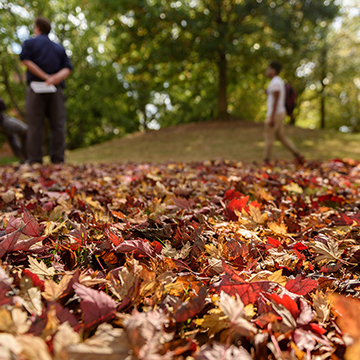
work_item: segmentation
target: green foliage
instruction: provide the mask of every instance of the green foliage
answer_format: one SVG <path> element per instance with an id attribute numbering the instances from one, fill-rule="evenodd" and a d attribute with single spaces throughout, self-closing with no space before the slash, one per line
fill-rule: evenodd
<path id="1" fill-rule="evenodd" d="M 67 81 L 68 145 L 70 149 L 86 146 L 137 130 L 218 118 L 233 117 L 261 121 L 264 113 L 266 79 L 264 74 L 268 61 L 276 58 L 284 64 L 283 77 L 293 84 L 303 105 L 296 112 L 299 124 L 319 125 L 320 100 L 337 115 L 326 117 L 326 126 L 337 127 L 342 124 L 358 123 L 354 120 L 359 109 L 358 88 L 355 81 L 356 61 L 344 63 L 345 50 L 340 48 L 339 39 L 345 36 L 347 49 L 351 49 L 358 40 L 350 30 L 332 28 L 331 24 L 339 9 L 335 0 L 318 1 L 312 0 L 206 0 L 165 1 L 161 0 L 98 0 L 90 1 L 80 0 L 40 2 L 21 1 L 13 2 L 7 0 L 0 4 L 2 23 L 0 34 L 0 90 L 9 107 L 16 110 L 16 116 L 23 117 L 25 84 L 24 71 L 18 59 L 19 45 L 30 34 L 34 17 L 41 14 L 52 19 L 54 38 L 66 47 L 75 69 Z M 332 82 L 322 81 L 329 76 Z"/>

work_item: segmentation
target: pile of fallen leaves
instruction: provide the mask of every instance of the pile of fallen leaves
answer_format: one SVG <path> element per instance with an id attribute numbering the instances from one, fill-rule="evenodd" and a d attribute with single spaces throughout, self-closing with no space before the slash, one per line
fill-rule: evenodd
<path id="1" fill-rule="evenodd" d="M 2 183 L 0 189 L 0 359 L 128 359 L 195 359 L 199 360 L 238 359 L 360 359 L 360 286 L 360 210 L 360 163 L 350 160 L 334 160 L 325 163 L 310 162 L 301 167 L 287 162 L 268 167 L 228 162 L 149 164 L 62 166 L 7 166 L 0 168 Z"/>

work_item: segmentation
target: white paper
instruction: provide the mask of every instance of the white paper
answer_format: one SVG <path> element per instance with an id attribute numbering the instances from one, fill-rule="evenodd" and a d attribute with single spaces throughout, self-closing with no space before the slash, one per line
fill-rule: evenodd
<path id="1" fill-rule="evenodd" d="M 35 93 L 54 93 L 58 90 L 57 89 L 54 85 L 48 85 L 44 82 L 31 81 L 30 86 Z"/>

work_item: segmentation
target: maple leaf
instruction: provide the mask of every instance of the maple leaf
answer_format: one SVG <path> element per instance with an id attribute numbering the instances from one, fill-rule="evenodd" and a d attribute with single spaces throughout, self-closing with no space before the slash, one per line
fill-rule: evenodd
<path id="1" fill-rule="evenodd" d="M 131 349 L 130 344 L 125 332 L 123 329 L 114 328 L 109 324 L 100 324 L 94 335 L 82 343 L 77 343 L 77 337 L 68 327 L 62 331 L 57 338 L 56 334 L 54 340 L 54 350 L 58 350 L 61 355 L 62 353 L 64 359 L 81 360 L 129 360 L 133 358 L 130 354 Z M 68 344 L 69 340 L 66 336 L 66 333 L 70 335 L 73 342 L 72 344 Z"/>
<path id="2" fill-rule="evenodd" d="M 158 353 L 163 347 L 164 343 L 172 340 L 175 332 L 175 328 L 173 328 L 170 320 L 162 310 L 150 311 L 146 313 L 141 313 L 136 310 L 134 310 L 130 318 L 125 319 L 124 323 L 127 335 L 136 356 L 140 359 L 147 359 L 149 355 Z"/>
<path id="3" fill-rule="evenodd" d="M 290 313 L 291 314 L 293 319 L 297 319 L 300 314 L 300 311 L 296 302 L 296 301 L 289 296 L 284 294 L 281 296 L 277 294 L 266 294 L 265 297 L 272 301 L 272 306 L 280 305 L 287 309 Z M 296 328 L 296 323 L 295 326 Z"/>
<path id="4" fill-rule="evenodd" d="M 56 271 L 53 267 L 47 267 L 45 263 L 41 261 L 39 262 L 34 258 L 30 256 L 28 256 L 29 268 L 33 273 L 39 276 L 42 280 L 46 278 L 51 278 L 55 275 Z"/>
<path id="5" fill-rule="evenodd" d="M 240 214 L 245 207 L 248 201 L 249 197 L 250 196 L 245 196 L 244 198 L 238 199 L 235 198 L 230 201 L 227 205 L 225 210 L 225 214 L 229 220 L 236 221 L 238 220 L 238 215 L 237 217 L 236 212 L 237 210 Z"/>
<path id="6" fill-rule="evenodd" d="M 70 275 L 64 275 L 61 279 L 59 283 L 57 283 L 51 280 L 46 280 L 44 283 L 44 289 L 42 293 L 42 295 L 46 300 L 54 302 L 64 296 L 62 295 L 67 295 L 65 292 L 67 288 L 73 277 Z"/>
<path id="7" fill-rule="evenodd" d="M 195 356 L 195 360 L 217 360 L 221 359 L 230 360 L 253 360 L 252 356 L 242 347 L 239 348 L 232 345 L 230 347 L 226 347 L 225 345 L 217 343 L 213 343 L 212 345 L 208 344 L 203 345 Z"/>
<path id="8" fill-rule="evenodd" d="M 115 250 L 116 252 L 125 253 L 134 251 L 143 255 L 145 255 L 151 257 L 155 257 L 156 253 L 152 248 L 148 241 L 139 239 L 137 240 L 126 240 L 116 247 Z"/>
<path id="9" fill-rule="evenodd" d="M 245 305 L 256 302 L 260 295 L 260 294 L 269 290 L 273 287 L 273 283 L 266 281 L 262 281 L 250 283 L 245 282 L 242 278 L 233 272 L 223 260 L 223 265 L 225 272 L 221 280 L 213 284 L 214 289 L 220 294 L 222 290 L 229 295 L 237 296 L 235 295 L 238 294 Z"/>
<path id="10" fill-rule="evenodd" d="M 70 358 L 67 353 L 66 348 L 76 344 L 80 343 L 80 335 L 76 332 L 73 329 L 68 322 L 65 322 L 59 326 L 55 335 L 53 339 L 53 344 L 55 357 L 59 359 L 63 359 Z"/>
<path id="11" fill-rule="evenodd" d="M 316 314 L 316 318 L 319 323 L 324 323 L 328 321 L 330 316 L 329 299 L 328 297 L 321 292 L 317 291 L 313 294 L 311 294 L 313 302 L 313 305 L 315 309 Z"/>
<path id="12" fill-rule="evenodd" d="M 23 220 L 25 224 L 25 226 L 23 230 L 23 234 L 33 237 L 39 237 L 40 235 L 40 227 L 38 223 L 34 217 L 30 215 L 30 214 L 25 208 L 24 211 Z"/>
<path id="13" fill-rule="evenodd" d="M 25 335 L 19 335 L 15 338 L 19 343 L 22 350 L 21 355 L 28 359 L 52 360 L 52 356 L 51 356 L 47 345 L 45 341 L 41 338 L 36 336 L 24 334 Z"/>
<path id="14" fill-rule="evenodd" d="M 117 304 L 110 296 L 105 293 L 101 291 L 97 291 L 77 283 L 74 283 L 73 287 L 76 293 L 81 299 L 80 306 L 82 310 L 83 315 L 84 325 L 87 327 L 100 323 L 105 322 L 111 319 L 116 309 Z"/>
<path id="15" fill-rule="evenodd" d="M 312 250 L 317 253 L 322 254 L 314 259 L 318 262 L 322 260 L 340 260 L 340 257 L 342 253 L 343 252 L 339 250 L 337 241 L 336 240 L 332 238 L 328 238 L 327 240 L 327 244 L 325 244 L 319 241 L 314 241 L 314 243 L 310 243 L 309 245 Z"/>
<path id="16" fill-rule="evenodd" d="M 268 281 L 275 282 L 283 286 L 284 286 L 287 284 L 287 280 L 285 276 L 282 275 L 283 271 L 283 269 L 281 269 L 276 271 L 267 278 Z"/>
<path id="17" fill-rule="evenodd" d="M 198 319 L 196 320 L 196 324 L 201 326 L 203 329 L 207 329 L 208 331 L 208 336 L 211 337 L 220 332 L 226 329 L 229 329 L 230 325 L 230 321 L 228 317 L 229 316 L 224 315 L 224 313 L 221 309 L 217 308 L 214 308 L 209 311 L 202 319 Z"/>
<path id="18" fill-rule="evenodd" d="M 206 287 L 201 287 L 198 296 L 196 296 L 192 297 L 189 301 L 184 302 L 176 311 L 174 315 L 177 322 L 184 322 L 193 317 L 203 308 L 207 291 Z"/>
<path id="19" fill-rule="evenodd" d="M 111 231 L 110 226 L 107 226 L 104 231 L 107 236 L 113 245 L 116 246 L 120 245 L 120 244 L 123 240 L 124 239 L 120 238 Z"/>
<path id="20" fill-rule="evenodd" d="M 240 298 L 240 297 L 237 293 L 235 299 L 231 296 L 222 291 L 220 295 L 219 305 L 223 311 L 228 317 L 231 323 L 236 325 L 237 332 L 245 336 L 250 336 L 257 333 L 257 328 L 253 325 L 243 317 L 245 314 L 244 309 L 244 305 Z"/>
<path id="21" fill-rule="evenodd" d="M 0 245 L 0 258 L 1 258 L 7 253 L 13 251 L 19 238 L 21 234 L 21 229 L 19 229 L 15 231 L 6 235 L 1 238 L 0 239 L 1 240 Z"/>
<path id="22" fill-rule="evenodd" d="M 282 223 L 280 224 L 279 224 L 275 222 L 272 222 L 268 223 L 268 226 L 271 231 L 271 232 L 275 234 L 283 237 L 287 237 L 291 235 L 292 234 L 288 234 L 286 225 Z"/>
<path id="23" fill-rule="evenodd" d="M 9 234 L 15 231 L 24 226 L 24 223 L 22 219 L 20 218 L 16 218 L 13 216 L 11 216 L 8 223 L 6 227 L 5 233 L 8 234 Z"/>
<path id="24" fill-rule="evenodd" d="M 289 291 L 299 295 L 306 295 L 318 286 L 318 282 L 316 280 L 308 279 L 302 279 L 301 275 L 297 275 L 295 279 L 289 280 L 285 286 L 285 288 Z"/>

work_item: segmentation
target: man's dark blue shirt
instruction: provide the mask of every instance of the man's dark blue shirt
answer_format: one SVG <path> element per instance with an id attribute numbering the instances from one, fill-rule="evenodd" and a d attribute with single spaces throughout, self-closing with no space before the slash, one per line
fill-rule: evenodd
<path id="1" fill-rule="evenodd" d="M 53 42 L 45 34 L 41 34 L 33 38 L 29 39 L 24 42 L 22 46 L 22 51 L 20 55 L 21 61 L 28 60 L 32 61 L 48 74 L 51 75 L 56 73 L 64 68 L 68 68 L 72 71 L 72 65 L 66 53 L 64 48 L 60 45 Z M 27 71 L 27 81 L 30 85 L 30 81 L 45 81 L 33 75 L 30 71 Z"/>

